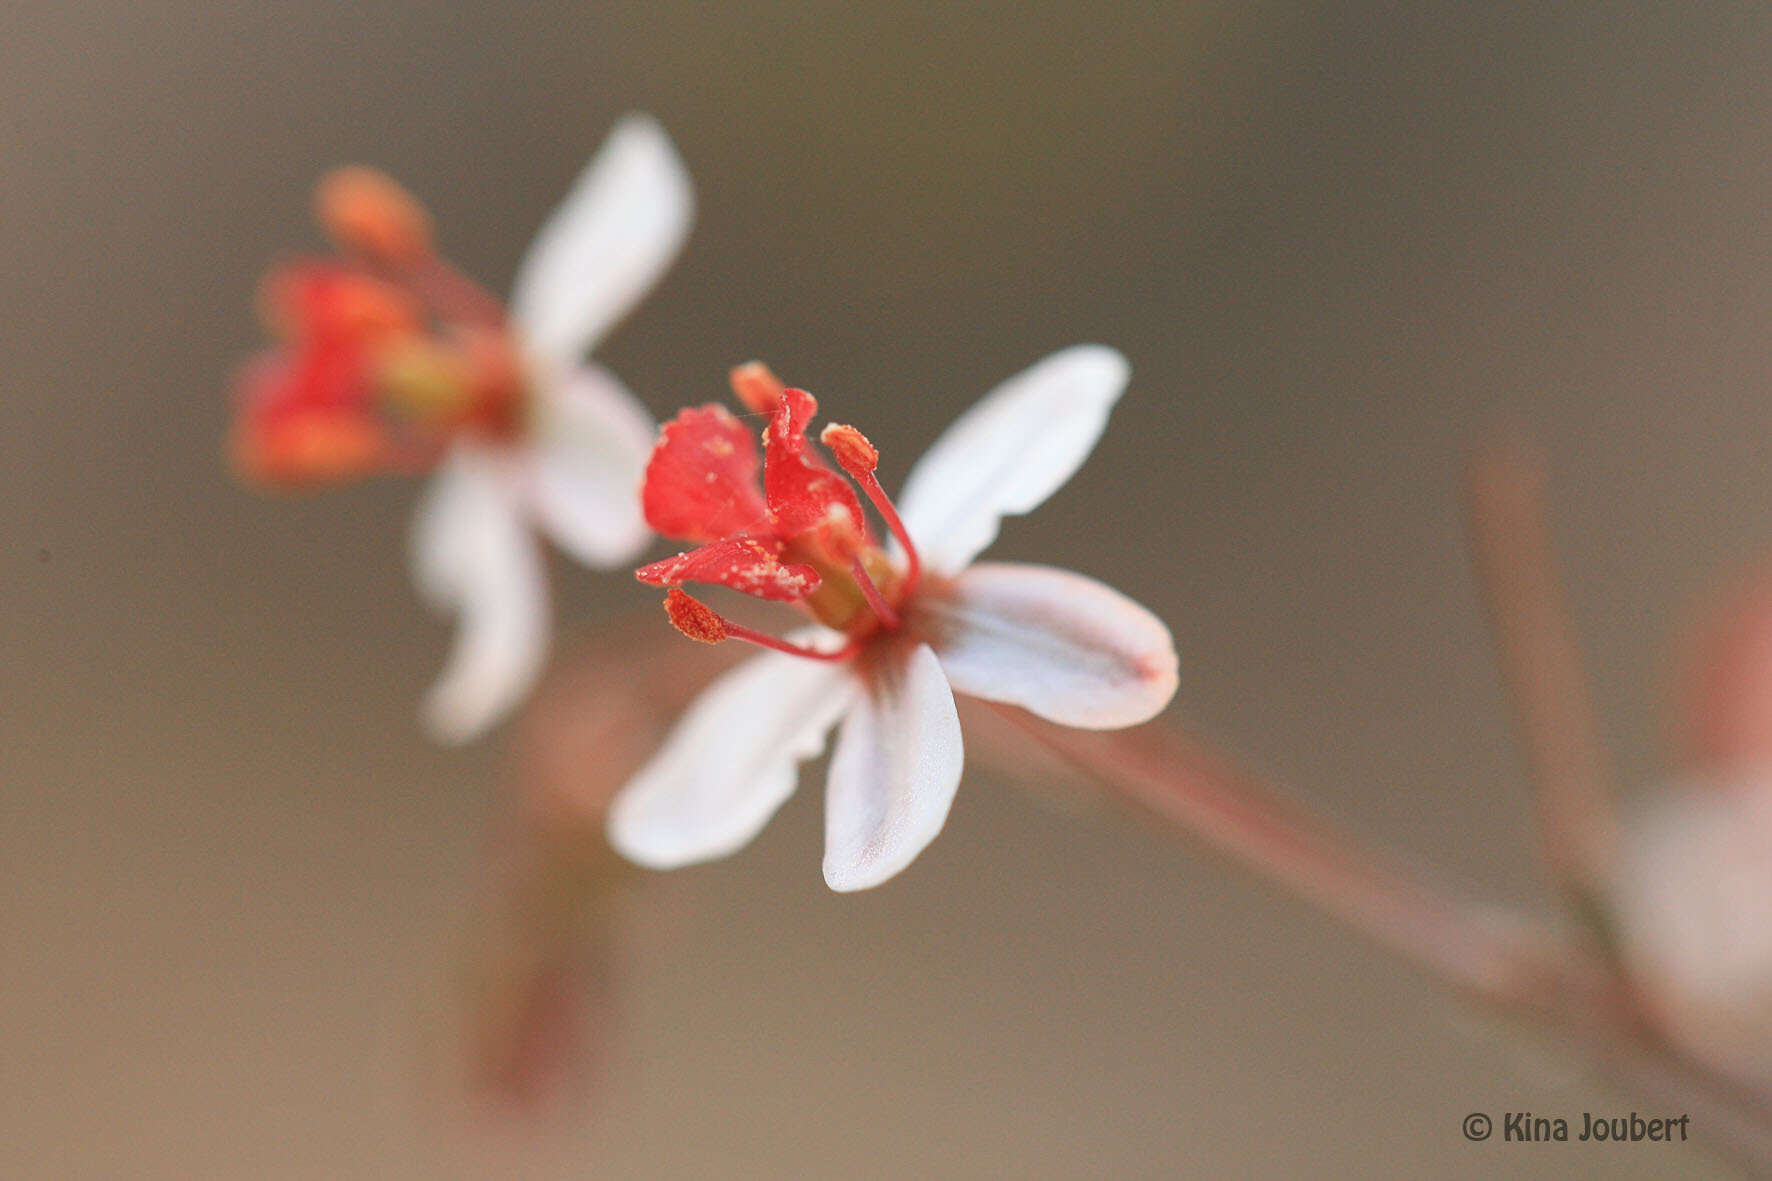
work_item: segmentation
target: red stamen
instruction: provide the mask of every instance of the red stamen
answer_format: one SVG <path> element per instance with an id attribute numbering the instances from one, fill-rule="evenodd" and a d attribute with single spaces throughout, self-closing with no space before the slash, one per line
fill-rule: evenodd
<path id="1" fill-rule="evenodd" d="M 848 425 L 832 423 L 823 428 L 820 437 L 821 442 L 832 451 L 839 465 L 853 477 L 857 471 L 875 471 L 879 457 L 877 448 L 857 429 Z"/>
<path id="2" fill-rule="evenodd" d="M 315 193 L 316 216 L 329 235 L 345 252 L 355 255 L 372 272 L 403 287 L 428 304 L 441 318 L 502 327 L 506 318 L 502 302 L 438 256 L 433 246 L 431 218 L 419 201 L 389 176 L 370 168 L 356 166 L 337 169 L 323 178 Z"/>
<path id="3" fill-rule="evenodd" d="M 878 457 L 878 450 L 855 427 L 839 424 L 829 424 L 821 433 L 820 439 L 832 452 L 839 465 L 862 489 L 906 553 L 907 565 L 903 594 L 907 596 L 914 591 L 920 579 L 921 568 L 920 557 L 897 511 L 879 483 L 875 473 Z"/>
<path id="4" fill-rule="evenodd" d="M 664 606 L 673 626 L 687 637 L 698 642 L 710 644 L 718 643 L 728 638 L 729 633 L 724 620 L 713 610 L 684 592 L 679 588 L 673 587 L 667 593 Z"/>
<path id="5" fill-rule="evenodd" d="M 820 661 L 840 662 L 853 657 L 862 647 L 861 641 L 853 639 L 841 648 L 834 651 L 826 652 L 795 644 L 727 620 L 725 624 L 730 638 L 741 640 L 790 655 Z"/>
<path id="6" fill-rule="evenodd" d="M 315 192 L 315 213 L 324 230 L 345 250 L 363 255 L 380 264 L 401 267 L 415 264 L 432 254 L 432 226 L 428 213 L 410 193 L 386 174 L 371 168 L 355 166 L 336 169 L 323 178 Z"/>
<path id="7" fill-rule="evenodd" d="M 691 639 L 706 643 L 717 643 L 727 639 L 736 639 L 796 657 L 825 661 L 842 661 L 854 656 L 860 649 L 862 641 L 853 639 L 841 648 L 830 652 L 820 651 L 772 636 L 727 619 L 678 588 L 672 587 L 668 592 L 664 605 L 673 625 Z"/>
<path id="8" fill-rule="evenodd" d="M 887 602 L 868 572 L 859 554 L 851 559 L 851 572 L 871 608 L 883 627 L 890 631 L 896 631 L 900 624 L 898 615 Z"/>
<path id="9" fill-rule="evenodd" d="M 773 414 L 783 395 L 785 386 L 763 362 L 752 361 L 735 367 L 730 371 L 729 380 L 735 396 L 751 411 L 764 414 Z"/>
<path id="10" fill-rule="evenodd" d="M 408 270 L 399 272 L 412 290 L 443 318 L 503 329 L 507 322 L 506 311 L 501 301 L 477 283 L 436 255 L 429 255 Z"/>

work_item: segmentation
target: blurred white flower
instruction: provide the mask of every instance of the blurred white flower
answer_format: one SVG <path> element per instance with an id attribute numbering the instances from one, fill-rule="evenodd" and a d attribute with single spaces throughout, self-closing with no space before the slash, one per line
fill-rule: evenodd
<path id="1" fill-rule="evenodd" d="M 417 511 L 410 556 L 418 589 L 437 610 L 457 616 L 458 632 L 446 667 L 426 698 L 423 714 L 431 733 L 446 742 L 470 739 L 503 715 L 530 687 L 545 657 L 551 627 L 540 534 L 586 565 L 607 568 L 632 560 L 649 538 L 636 498 L 654 427 L 643 407 L 609 371 L 584 359 L 596 343 L 656 282 L 685 239 L 694 208 L 687 172 L 664 131 L 651 118 L 631 114 L 620 122 L 540 232 L 518 270 L 509 311 L 434 254 L 425 211 L 390 179 L 366 169 L 340 169 L 319 187 L 319 216 L 347 257 L 283 267 L 267 286 L 267 314 L 284 345 L 248 369 L 232 443 L 236 468 L 255 482 L 285 487 L 313 485 L 377 471 L 438 470 Z"/>

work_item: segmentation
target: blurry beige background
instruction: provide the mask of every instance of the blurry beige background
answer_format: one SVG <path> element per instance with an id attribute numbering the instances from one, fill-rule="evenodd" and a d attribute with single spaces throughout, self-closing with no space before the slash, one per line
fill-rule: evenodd
<path id="1" fill-rule="evenodd" d="M 1721 571 L 1772 548 L 1772 16 L 1760 5 L 1442 5 L 1221 3 L 933 8 L 788 4 L 223 4 L 14 0 L 0 7 L 0 1106 L 0 1177 L 825 1176 L 1670 1176 L 1711 1170 L 1694 1146 L 1468 1146 L 1458 1131 L 1465 1112 L 1627 1110 L 1630 1102 L 1465 1018 L 1427 985 L 1284 898 L 1111 813 L 1068 815 L 1009 785 L 971 776 L 944 836 L 900 880 L 862 897 L 833 897 L 820 881 L 818 793 L 806 792 L 740 857 L 652 883 L 637 899 L 618 1045 L 595 1102 L 531 1144 L 449 1130 L 423 1104 L 421 1031 L 465 922 L 503 770 L 499 738 L 457 754 L 424 743 L 413 710 L 447 640 L 407 587 L 402 546 L 415 485 L 391 480 L 303 500 L 264 499 L 232 486 L 218 459 L 229 369 L 259 342 L 249 298 L 268 259 L 314 241 L 307 188 L 332 163 L 377 162 L 429 200 L 458 262 L 501 287 L 531 230 L 621 110 L 653 110 L 689 159 L 704 211 L 681 265 L 603 352 L 658 414 L 719 395 L 726 365 L 759 354 L 879 443 L 889 486 L 947 419 L 992 383 L 1063 344 L 1101 339 L 1131 356 L 1135 382 L 1090 466 L 1042 512 L 1006 528 L 998 556 L 1051 561 L 1107 578 L 1169 619 L 1184 661 L 1176 712 L 1215 732 L 1352 827 L 1501 900 L 1540 895 L 1522 787 L 1460 540 L 1460 460 L 1500 420 L 1522 416 L 1554 449 L 1565 563 L 1619 762 L 1639 786 L 1660 770 L 1662 689 L 1672 623 Z M 633 582 L 560 568 L 564 614 L 584 624 L 651 599 Z"/>

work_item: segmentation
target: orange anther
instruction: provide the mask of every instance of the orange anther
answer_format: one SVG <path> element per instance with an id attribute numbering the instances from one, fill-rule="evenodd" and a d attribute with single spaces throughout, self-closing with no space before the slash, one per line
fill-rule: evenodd
<path id="1" fill-rule="evenodd" d="M 820 437 L 821 442 L 831 450 L 839 465 L 853 477 L 860 472 L 873 472 L 877 467 L 879 455 L 877 449 L 860 431 L 852 426 L 833 423 L 823 428 Z"/>
<path id="2" fill-rule="evenodd" d="M 719 643 L 728 637 L 727 625 L 719 614 L 674 586 L 667 593 L 664 606 L 672 624 L 689 639 L 704 643 Z"/>
<path id="3" fill-rule="evenodd" d="M 431 219 L 416 198 L 384 173 L 360 165 L 335 169 L 321 180 L 315 195 L 316 216 L 324 229 L 342 248 L 387 265 L 408 265 L 425 260 L 432 252 Z"/>
<path id="4" fill-rule="evenodd" d="M 736 398 L 754 413 L 773 414 L 783 395 L 785 386 L 763 362 L 751 361 L 733 368 L 730 372 L 730 382 Z"/>

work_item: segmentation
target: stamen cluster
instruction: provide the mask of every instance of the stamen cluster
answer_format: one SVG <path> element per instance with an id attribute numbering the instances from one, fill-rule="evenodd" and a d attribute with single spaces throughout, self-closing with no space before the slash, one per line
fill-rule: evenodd
<path id="1" fill-rule="evenodd" d="M 285 486 L 323 484 L 383 471 L 412 471 L 430 468 L 451 440 L 466 433 L 506 439 L 521 429 L 526 380 L 501 303 L 446 264 L 433 250 L 429 218 L 419 203 L 392 180 L 373 170 L 349 167 L 330 174 L 316 190 L 316 216 L 341 252 L 338 257 L 301 259 L 280 265 L 268 276 L 261 291 L 261 314 L 279 345 L 249 365 L 241 379 L 241 404 L 229 445 L 235 467 L 254 482 Z"/>
<path id="2" fill-rule="evenodd" d="M 806 434 L 818 407 L 806 391 L 786 387 L 758 362 L 732 371 L 734 395 L 752 411 L 769 414 L 761 456 L 750 432 L 738 418 L 717 403 L 684 410 L 664 427 L 650 460 L 642 495 L 648 523 L 660 534 L 702 543 L 696 548 L 638 569 L 641 582 L 671 588 L 665 604 L 673 624 L 691 638 L 705 642 L 736 638 L 800 655 L 829 660 L 849 656 L 872 634 L 901 627 L 901 609 L 921 576 L 915 549 L 874 474 L 879 454 L 857 428 L 832 423 L 819 436 L 840 467 L 870 499 L 909 557 L 905 571 L 899 572 L 871 532 L 854 488 L 809 448 Z M 821 652 L 771 637 L 723 617 L 680 589 L 687 581 L 719 585 L 756 598 L 797 604 L 825 626 L 848 634 L 850 643 L 836 652 Z"/>

